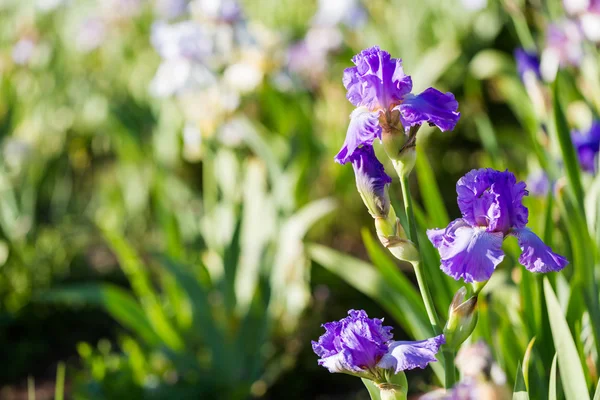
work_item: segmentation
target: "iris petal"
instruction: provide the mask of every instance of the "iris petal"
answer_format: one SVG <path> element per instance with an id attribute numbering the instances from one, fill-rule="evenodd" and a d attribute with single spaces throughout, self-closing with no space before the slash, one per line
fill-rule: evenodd
<path id="1" fill-rule="evenodd" d="M 437 361 L 435 356 L 439 350 L 440 346 L 445 343 L 445 338 L 443 334 L 429 339 L 420 341 L 395 341 L 390 343 L 388 353 L 383 357 L 378 366 L 385 369 L 393 369 L 395 373 L 402 371 L 418 368 L 424 369 L 429 363 Z"/>
<path id="2" fill-rule="evenodd" d="M 460 117 L 458 110 L 458 103 L 451 92 L 443 93 L 433 88 L 429 88 L 418 95 L 409 94 L 405 97 L 401 104 L 395 107 L 400 113 L 401 121 L 405 129 L 414 125 L 419 125 L 425 123 L 437 126 L 440 130 L 444 131 L 453 130 Z"/>
<path id="3" fill-rule="evenodd" d="M 504 254 L 501 248 L 503 240 L 503 234 L 499 232 L 489 232 L 480 227 L 471 227 L 464 219 L 457 219 L 449 224 L 442 235 L 439 230 L 431 230 L 426 233 L 434 245 L 439 251 L 441 258 L 441 269 L 448 275 L 457 280 L 462 278 L 466 282 L 479 282 L 489 280 L 495 268 L 504 259 Z"/>
<path id="4" fill-rule="evenodd" d="M 381 128 L 379 124 L 379 112 L 371 112 L 365 107 L 358 107 L 350 114 L 350 122 L 343 147 L 335 157 L 335 161 L 341 164 L 344 164 L 351 160 L 352 153 L 360 146 L 366 145 L 371 146 L 375 138 L 381 138 Z"/>
<path id="5" fill-rule="evenodd" d="M 567 259 L 553 252 L 551 248 L 544 243 L 537 235 L 527 228 L 515 229 L 511 234 L 517 237 L 519 245 L 522 249 L 522 253 L 518 261 L 532 272 L 544 273 L 558 271 L 562 270 L 568 263 Z"/>

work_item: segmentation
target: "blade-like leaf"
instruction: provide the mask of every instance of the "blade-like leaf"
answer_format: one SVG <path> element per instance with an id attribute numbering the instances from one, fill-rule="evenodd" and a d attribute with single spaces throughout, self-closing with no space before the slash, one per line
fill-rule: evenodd
<path id="1" fill-rule="evenodd" d="M 154 346 L 159 345 L 161 341 L 154 331 L 145 314 L 141 307 L 129 293 L 122 289 L 112 284 L 86 284 L 53 289 L 45 292 L 38 296 L 38 300 L 43 302 L 62 303 L 76 305 L 87 305 L 100 307 L 107 311 L 112 317 L 125 327 L 136 333 L 140 337 L 148 344 Z"/>
<path id="2" fill-rule="evenodd" d="M 529 397 L 524 378 L 523 373 L 520 362 L 519 361 L 517 368 L 517 373 L 515 379 L 515 384 L 513 392 L 513 400 L 529 400 Z"/>
<path id="3" fill-rule="evenodd" d="M 584 214 L 584 201 L 585 197 L 581 181 L 579 162 L 573 145 L 569 128 L 560 101 L 561 96 L 559 87 L 560 77 L 557 77 L 554 86 L 553 95 L 554 121 L 558 142 L 560 146 L 564 168 L 566 172 L 567 180 L 572 191 L 571 193 L 574 197 L 574 200 L 579 207 L 580 212 Z"/>
<path id="4" fill-rule="evenodd" d="M 560 374 L 564 392 L 567 400 L 583 400 L 590 399 L 587 387 L 584 373 L 578 353 L 572 336 L 567 323 L 564 317 L 559 303 L 547 278 L 544 278 L 544 289 L 553 339 L 557 353 Z"/>
<path id="5" fill-rule="evenodd" d="M 533 337 L 529 343 L 526 350 L 523 360 L 522 369 L 522 374 L 523 380 L 527 389 L 528 392 L 529 390 L 529 366 L 531 358 L 533 346 L 537 338 Z"/>
<path id="6" fill-rule="evenodd" d="M 557 361 L 558 359 L 556 354 L 553 359 L 550 373 L 549 390 L 549 400 L 557 400 L 558 397 L 557 392 Z"/>
<path id="7" fill-rule="evenodd" d="M 133 290 L 139 299 L 149 321 L 158 335 L 159 335 L 167 346 L 174 350 L 183 348 L 183 341 L 165 314 L 157 294 L 152 286 L 146 267 L 140 257 L 120 233 L 105 227 L 103 231 L 104 236 L 113 251 L 117 257 L 120 265 L 130 282 Z"/>
<path id="8" fill-rule="evenodd" d="M 597 385 L 593 399 L 594 400 L 600 400 L 600 379 Z"/>

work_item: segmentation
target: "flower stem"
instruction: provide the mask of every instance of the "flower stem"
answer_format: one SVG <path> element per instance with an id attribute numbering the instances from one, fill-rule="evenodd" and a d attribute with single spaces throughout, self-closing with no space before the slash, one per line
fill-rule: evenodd
<path id="1" fill-rule="evenodd" d="M 413 207 L 409 184 L 408 179 L 408 175 L 400 175 L 399 173 L 401 185 L 404 204 L 407 220 L 409 226 L 409 230 L 408 234 L 409 238 L 415 245 L 418 249 L 419 246 Z"/>
<path id="2" fill-rule="evenodd" d="M 437 313 L 427 284 L 425 278 L 423 269 L 420 262 L 415 262 L 413 265 L 418 284 L 429 319 L 429 320 L 436 335 L 441 333 L 440 325 Z M 418 249 L 418 240 L 416 228 L 416 225 L 408 180 L 408 175 L 400 175 L 400 179 L 402 190 L 405 209 L 409 230 L 408 234 L 409 238 L 415 245 Z"/>
<path id="3" fill-rule="evenodd" d="M 444 385 L 447 390 L 453 387 L 455 383 L 455 369 L 454 362 L 455 354 L 453 350 L 443 350 L 444 362 L 445 380 Z"/>

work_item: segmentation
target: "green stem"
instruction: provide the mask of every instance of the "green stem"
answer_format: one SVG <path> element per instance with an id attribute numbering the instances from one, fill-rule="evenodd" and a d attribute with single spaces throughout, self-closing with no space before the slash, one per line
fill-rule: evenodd
<path id="1" fill-rule="evenodd" d="M 425 280 L 424 273 L 423 269 L 420 263 L 413 263 L 413 265 L 419 288 L 426 310 L 429 320 L 435 334 L 438 335 L 442 333 L 438 316 L 427 284 Z"/>
<path id="2" fill-rule="evenodd" d="M 437 335 L 441 333 L 440 325 L 437 313 L 425 278 L 423 269 L 420 263 L 413 263 L 414 269 L 418 284 L 429 319 L 435 334 Z M 400 179 L 402 190 L 405 209 L 409 230 L 408 234 L 409 238 L 415 245 L 418 249 L 419 245 L 413 208 L 408 179 L 408 175 L 400 175 Z"/>
<path id="3" fill-rule="evenodd" d="M 412 200 L 408 179 L 408 175 L 400 175 L 399 173 L 404 204 L 407 220 L 409 226 L 409 230 L 408 235 L 410 240 L 414 243 L 417 248 L 419 247 L 416 225 L 413 208 Z"/>
<path id="4" fill-rule="evenodd" d="M 453 387 L 455 383 L 455 370 L 454 361 L 455 355 L 454 351 L 450 350 L 443 351 L 444 360 L 445 382 L 444 386 L 447 390 Z"/>

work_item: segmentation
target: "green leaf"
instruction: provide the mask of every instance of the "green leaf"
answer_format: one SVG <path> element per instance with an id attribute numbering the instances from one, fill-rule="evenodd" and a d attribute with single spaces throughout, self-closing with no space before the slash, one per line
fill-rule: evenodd
<path id="1" fill-rule="evenodd" d="M 106 311 L 116 320 L 121 324 L 135 333 L 140 337 L 148 344 L 154 346 L 160 345 L 161 341 L 153 329 L 141 307 L 129 293 L 115 285 L 109 284 L 83 284 L 54 289 L 44 292 L 38 296 L 37 300 L 42 302 L 61 303 L 76 305 L 86 305 L 102 307 Z"/>
<path id="2" fill-rule="evenodd" d="M 549 390 L 549 400 L 558 400 L 557 389 L 557 355 L 555 355 L 553 359 L 550 373 Z"/>
<path id="3" fill-rule="evenodd" d="M 522 377 L 528 392 L 529 392 L 529 366 L 531 358 L 533 346 L 537 338 L 533 337 L 529 343 L 526 350 L 523 361 L 522 368 Z"/>
<path id="4" fill-rule="evenodd" d="M 529 400 L 529 397 L 524 378 L 523 373 L 520 362 L 519 361 L 517 368 L 517 373 L 515 379 L 515 384 L 513 392 L 513 400 Z"/>
<path id="5" fill-rule="evenodd" d="M 571 193 L 574 197 L 574 200 L 578 206 L 581 213 L 584 214 L 584 193 L 581 181 L 579 162 L 572 142 L 570 130 L 560 102 L 561 95 L 559 87 L 560 77 L 559 75 L 554 84 L 553 93 L 554 122 L 558 141 L 560 146 L 564 168 L 566 172 L 567 180 L 572 191 Z"/>
<path id="6" fill-rule="evenodd" d="M 600 400 L 600 379 L 597 385 L 593 399 L 594 400 Z"/>
<path id="7" fill-rule="evenodd" d="M 437 183 L 430 163 L 422 146 L 417 146 L 416 169 L 419 188 L 426 212 L 433 227 L 443 227 L 448 224 L 449 218 Z"/>
<path id="8" fill-rule="evenodd" d="M 169 320 L 166 315 L 159 299 L 151 283 L 147 269 L 140 257 L 120 233 L 104 227 L 103 234 L 110 247 L 116 255 L 120 265 L 130 282 L 133 290 L 137 296 L 146 314 L 148 319 L 156 332 L 162 339 L 167 346 L 174 350 L 182 349 L 184 345 L 182 339 Z"/>
<path id="9" fill-rule="evenodd" d="M 553 339 L 557 353 L 561 379 L 567 400 L 581 400 L 590 399 L 587 387 L 584 373 L 578 353 L 572 336 L 567 323 L 562 313 L 560 305 L 547 278 L 544 278 L 544 289 Z"/>
<path id="10" fill-rule="evenodd" d="M 176 261 L 166 256 L 159 256 L 160 264 L 176 281 L 178 286 L 185 292 L 190 302 L 192 309 L 192 319 L 195 332 L 200 335 L 205 342 L 214 352 L 218 352 L 222 346 L 221 336 L 215 324 L 211 314 L 211 308 L 208 299 L 207 290 L 199 283 L 197 278 L 184 266 L 180 264 Z"/>

